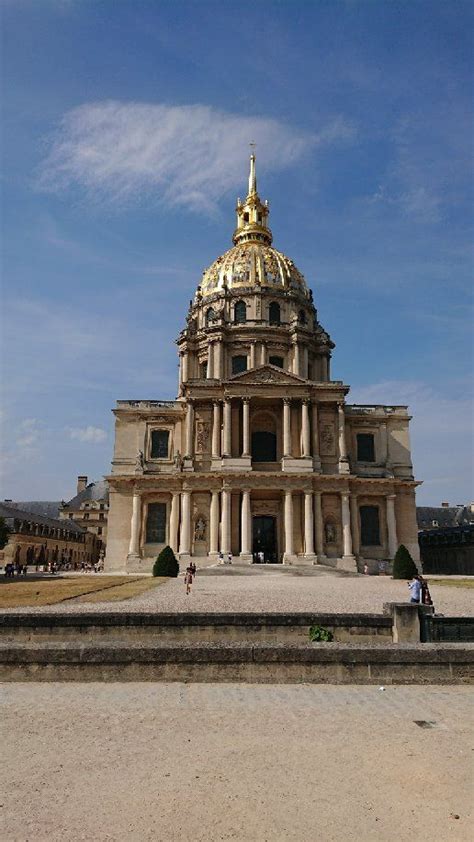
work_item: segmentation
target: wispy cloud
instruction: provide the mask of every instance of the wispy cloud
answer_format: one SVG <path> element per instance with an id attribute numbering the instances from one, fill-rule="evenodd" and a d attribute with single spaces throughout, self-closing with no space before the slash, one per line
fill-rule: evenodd
<path id="1" fill-rule="evenodd" d="M 107 437 L 107 433 L 104 429 L 90 425 L 83 428 L 69 428 L 68 431 L 70 438 L 78 440 L 84 443 L 91 443 L 95 444 L 104 442 Z"/>
<path id="2" fill-rule="evenodd" d="M 16 441 L 17 445 L 22 448 L 32 448 L 38 441 L 40 433 L 38 420 L 35 418 L 29 418 L 22 421 L 19 426 Z"/>
<path id="3" fill-rule="evenodd" d="M 213 212 L 219 199 L 231 189 L 241 185 L 244 162 L 250 140 L 256 142 L 263 170 L 277 170 L 290 166 L 311 150 L 346 141 L 354 135 L 354 128 L 340 116 L 331 119 L 316 133 L 310 133 L 267 117 L 251 117 L 225 112 L 202 104 L 177 106 L 109 101 L 82 105 L 66 113 L 57 134 L 53 137 L 49 153 L 41 168 L 38 183 L 43 190 L 61 191 L 74 186 L 86 191 L 89 199 L 121 205 L 143 201 L 153 195 L 166 205 Z"/>

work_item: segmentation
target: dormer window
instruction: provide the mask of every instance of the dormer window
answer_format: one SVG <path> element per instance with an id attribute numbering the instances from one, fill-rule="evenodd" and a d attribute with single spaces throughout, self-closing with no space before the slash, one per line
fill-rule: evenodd
<path id="1" fill-rule="evenodd" d="M 248 223 L 249 221 L 249 214 L 250 213 L 246 212 L 244 214 L 244 222 Z"/>
<path id="2" fill-rule="evenodd" d="M 206 325 L 210 324 L 216 320 L 216 314 L 215 310 L 211 307 L 207 310 L 206 315 Z"/>

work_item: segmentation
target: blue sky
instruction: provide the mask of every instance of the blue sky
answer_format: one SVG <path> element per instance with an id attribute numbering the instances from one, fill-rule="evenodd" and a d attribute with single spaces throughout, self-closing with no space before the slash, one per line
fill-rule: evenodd
<path id="1" fill-rule="evenodd" d="M 472 93 L 473 2 L 356 2 L 161 2 L 150 0 L 3 0 L 3 292 L 2 309 L 3 475 L 0 496 L 16 499 L 61 499 L 73 495 L 77 473 L 97 478 L 109 471 L 113 440 L 113 408 L 116 398 L 173 398 L 176 393 L 177 361 L 174 342 L 203 269 L 230 246 L 236 197 L 245 191 L 249 140 L 255 140 L 261 198 L 269 198 L 275 245 L 293 258 L 313 289 L 320 320 L 336 343 L 332 375 L 351 385 L 351 402 L 408 403 L 413 414 L 412 443 L 416 476 L 425 481 L 418 494 L 420 504 L 473 500 L 471 454 L 472 443 Z"/>

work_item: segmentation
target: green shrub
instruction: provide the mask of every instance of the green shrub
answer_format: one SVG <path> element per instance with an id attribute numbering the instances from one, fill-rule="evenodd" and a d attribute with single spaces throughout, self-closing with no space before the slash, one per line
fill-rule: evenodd
<path id="1" fill-rule="evenodd" d="M 395 555 L 393 566 L 393 579 L 404 579 L 408 580 L 413 578 L 418 572 L 417 568 L 408 550 L 404 545 L 400 545 Z"/>
<path id="2" fill-rule="evenodd" d="M 153 568 L 153 577 L 177 577 L 179 573 L 179 564 L 171 547 L 166 546 L 160 553 L 155 562 Z"/>
<path id="3" fill-rule="evenodd" d="M 312 642 L 333 642 L 334 636 L 332 632 L 318 625 L 316 625 L 309 628 L 309 637 Z"/>

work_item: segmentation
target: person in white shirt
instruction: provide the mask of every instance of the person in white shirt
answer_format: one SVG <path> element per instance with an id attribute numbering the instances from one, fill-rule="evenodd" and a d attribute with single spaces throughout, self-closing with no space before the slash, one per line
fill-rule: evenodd
<path id="1" fill-rule="evenodd" d="M 413 579 L 408 585 L 411 593 L 410 602 L 413 603 L 419 603 L 420 601 L 421 589 L 421 585 L 418 574 Z"/>

